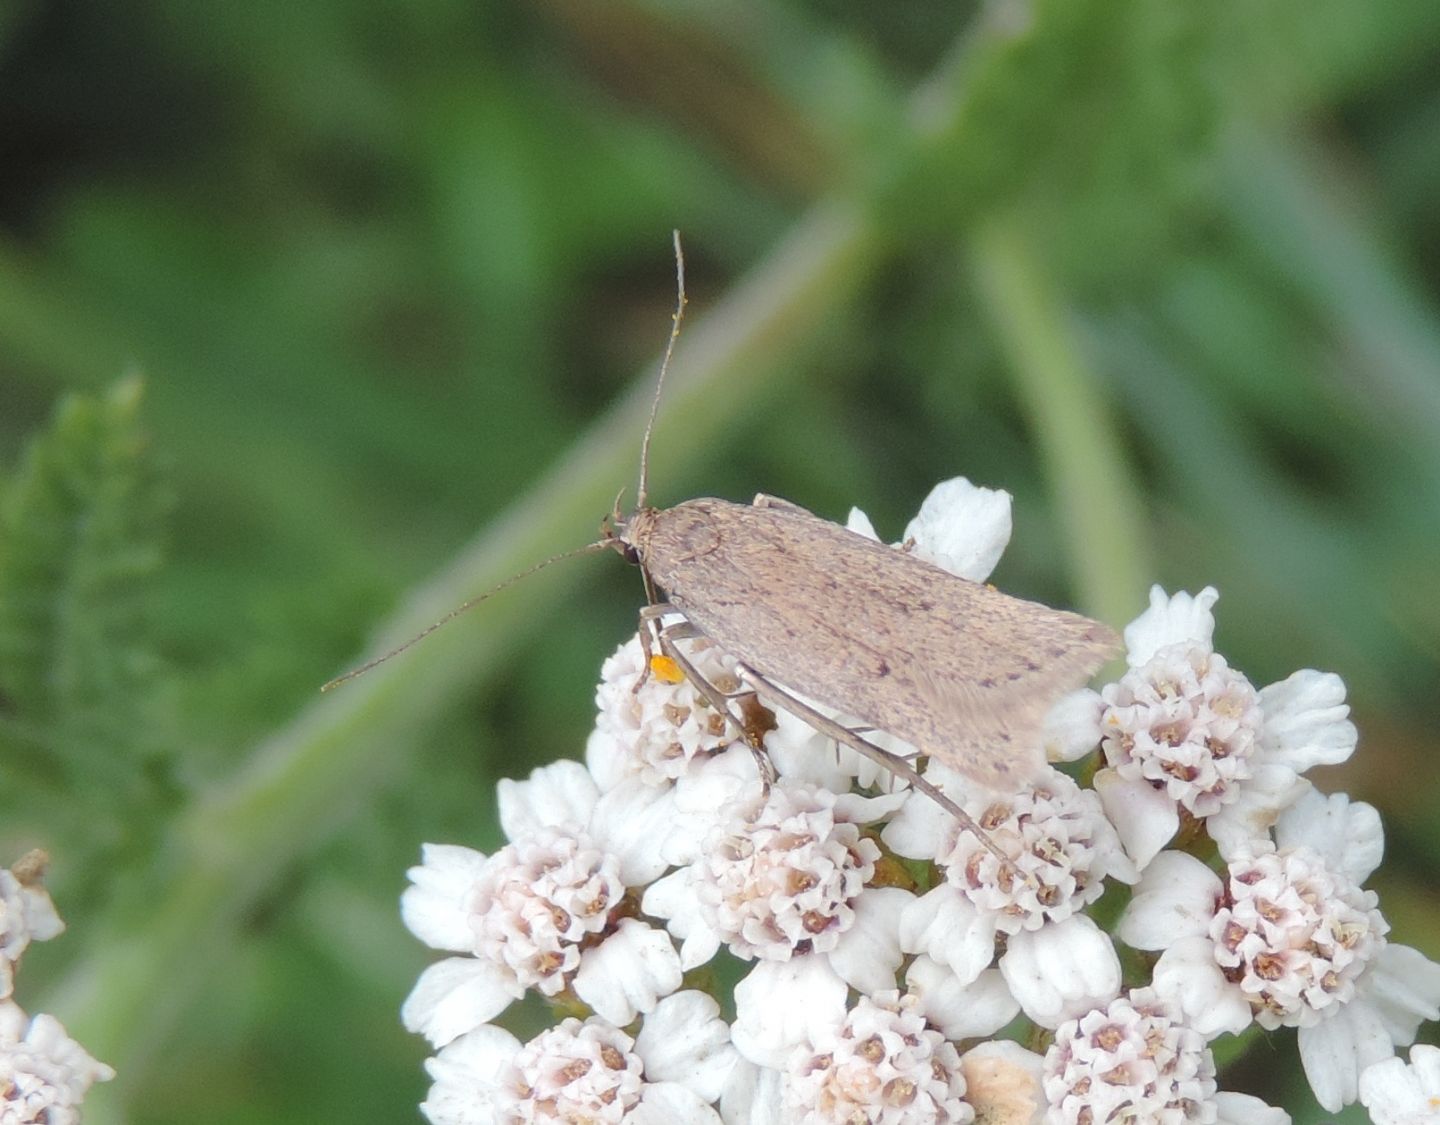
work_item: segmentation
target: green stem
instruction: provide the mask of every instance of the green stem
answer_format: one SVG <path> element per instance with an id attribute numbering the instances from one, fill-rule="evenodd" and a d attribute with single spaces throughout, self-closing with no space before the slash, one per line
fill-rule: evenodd
<path id="1" fill-rule="evenodd" d="M 971 250 L 982 296 L 1008 358 L 1015 385 L 1032 424 L 1065 536 L 1065 556 L 1073 561 L 1080 600 L 1101 618 L 1113 622 L 1127 621 L 1137 611 L 1137 592 L 1146 589 L 1151 575 L 1141 518 L 1144 504 L 1121 456 L 1121 444 L 1114 422 L 1041 257 L 1029 245 L 1013 215 L 997 217 L 977 228 Z"/>

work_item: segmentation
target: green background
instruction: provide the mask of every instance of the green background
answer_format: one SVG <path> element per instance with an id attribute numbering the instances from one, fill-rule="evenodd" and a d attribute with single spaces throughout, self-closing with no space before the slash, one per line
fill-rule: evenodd
<path id="1" fill-rule="evenodd" d="M 399 924 L 396 899 L 423 840 L 495 848 L 494 780 L 582 750 L 600 661 L 633 628 L 639 577 L 612 557 L 570 561 L 515 587 L 372 675 L 322 698 L 319 683 L 540 557 L 589 540 L 622 486 L 633 496 L 639 434 L 673 300 L 670 229 L 685 235 L 691 312 L 655 437 L 654 500 L 776 492 L 837 520 L 857 503 L 894 539 L 933 482 L 959 473 L 1015 494 L 1016 534 L 996 582 L 1124 624 L 1144 606 L 1148 585 L 1220 588 L 1218 647 L 1259 686 L 1311 666 L 1345 677 L 1362 737 L 1355 760 L 1316 779 L 1381 807 L 1390 845 L 1376 885 L 1395 938 L 1440 958 L 1437 654 L 1440 650 L 1440 5 L 1331 0 L 1009 0 L 997 4 L 597 0 L 245 3 L 8 0 L 0 6 L 0 838 L 6 860 L 43 844 L 68 934 L 28 954 L 17 999 L 54 1014 L 122 1076 L 87 1102 L 91 1122 L 417 1121 L 425 1046 L 399 1029 L 397 1007 L 430 955 Z M 1304 1088 L 1290 1034 L 1275 1034 L 1227 1072 L 1223 1084 L 1263 1095 L 1307 1123 L 1323 1119 Z"/>

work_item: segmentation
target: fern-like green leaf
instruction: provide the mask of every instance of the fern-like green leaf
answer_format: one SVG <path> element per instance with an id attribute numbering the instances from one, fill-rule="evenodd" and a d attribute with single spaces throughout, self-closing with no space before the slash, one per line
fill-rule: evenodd
<path id="1" fill-rule="evenodd" d="M 145 604 L 148 585 L 160 562 L 160 535 L 166 506 L 139 422 L 141 380 L 129 377 L 102 398 L 73 396 L 62 402 L 49 429 L 34 439 L 14 474 L 0 488 L 0 809 L 23 824 L 39 814 L 85 819 L 95 846 L 121 843 L 155 795 L 165 723 L 166 678 L 148 643 Z"/>

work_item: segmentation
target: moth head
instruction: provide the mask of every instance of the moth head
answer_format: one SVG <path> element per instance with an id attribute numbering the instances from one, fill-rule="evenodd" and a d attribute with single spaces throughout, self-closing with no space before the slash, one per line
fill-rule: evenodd
<path id="1" fill-rule="evenodd" d="M 617 497 L 610 514 L 601 521 L 601 541 L 615 550 L 628 563 L 638 566 L 642 565 L 643 541 L 650 523 L 648 510 L 642 508 L 627 516 L 622 513 L 620 505 L 623 492 Z"/>

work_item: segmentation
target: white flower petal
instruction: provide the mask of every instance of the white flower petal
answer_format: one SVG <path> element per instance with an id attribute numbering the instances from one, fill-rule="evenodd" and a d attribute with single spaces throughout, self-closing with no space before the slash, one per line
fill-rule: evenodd
<path id="1" fill-rule="evenodd" d="M 628 887 L 642 886 L 658 878 L 670 865 L 660 848 L 675 820 L 674 792 L 672 787 L 658 788 L 634 777 L 619 783 L 601 796 L 593 812 L 589 830 L 593 839 L 619 860 L 621 881 Z"/>
<path id="2" fill-rule="evenodd" d="M 401 894 L 401 913 L 405 924 L 414 935 L 433 948 L 456 952 L 474 950 L 476 935 L 470 924 L 469 900 L 474 886 L 488 859 L 483 853 L 459 846 L 427 844 L 422 847 L 422 864 L 409 869 L 407 875 L 413 884 Z"/>
<path id="3" fill-rule="evenodd" d="M 765 734 L 765 747 L 779 776 L 790 781 L 813 784 L 837 793 L 846 791 L 851 787 L 852 775 L 844 766 L 833 742 L 790 712 L 779 709 L 775 711 L 776 729 Z"/>
<path id="4" fill-rule="evenodd" d="M 857 507 L 851 507 L 845 527 L 852 532 L 878 542 L 879 538 L 868 515 Z"/>
<path id="5" fill-rule="evenodd" d="M 971 983 L 994 959 L 997 918 L 992 912 L 980 912 L 966 896 L 947 883 L 942 883 L 906 906 L 900 916 L 898 934 L 902 950 L 907 952 L 924 954 L 951 970 L 960 985 Z"/>
<path id="6" fill-rule="evenodd" d="M 1440 1120 L 1440 1047 L 1426 1044 L 1411 1048 L 1409 1065 L 1396 1056 L 1365 1068 L 1359 1079 L 1359 1098 L 1369 1111 L 1374 1125 L 1433 1125 Z"/>
<path id="7" fill-rule="evenodd" d="M 1294 673 L 1285 680 L 1261 689 L 1260 698 L 1264 719 L 1261 735 L 1262 747 L 1267 757 L 1302 773 L 1314 766 L 1335 764 L 1348 760 L 1357 745 L 1358 732 L 1349 719 L 1345 685 L 1338 675 L 1306 669 Z"/>
<path id="8" fill-rule="evenodd" d="M 923 795 L 913 795 L 882 829 L 881 839 L 892 851 L 907 858 L 932 860 L 936 857 L 946 837 L 951 817 L 938 803 Z"/>
<path id="9" fill-rule="evenodd" d="M 534 770 L 525 782 L 502 778 L 497 785 L 498 806 L 502 828 L 508 840 L 515 841 L 533 834 L 542 828 L 566 825 L 581 828 L 587 824 L 599 795 L 599 787 L 581 762 L 561 760 Z"/>
<path id="10" fill-rule="evenodd" d="M 1421 1022 L 1440 1019 L 1440 966 L 1412 947 L 1388 943 L 1381 950 L 1361 981 L 1361 998 L 1375 1010 L 1395 1045 L 1406 1045 L 1413 1041 Z"/>
<path id="11" fill-rule="evenodd" d="M 1013 1020 L 1020 1009 L 998 969 L 987 969 L 969 984 L 962 983 L 950 970 L 927 956 L 921 955 L 913 961 L 906 974 L 906 989 L 920 999 L 922 1010 L 928 1022 L 937 1027 L 948 1040 L 959 1040 L 991 1035 Z"/>
<path id="12" fill-rule="evenodd" d="M 730 1041 L 729 1027 L 720 1017 L 719 1004 L 709 995 L 693 990 L 686 990 L 664 997 L 646 1018 L 636 1039 L 636 1051 L 644 1061 L 646 1078 L 652 1081 L 679 1082 L 699 1094 L 704 1101 L 713 1102 L 720 1097 L 738 1057 Z"/>
<path id="13" fill-rule="evenodd" d="M 1253 767 L 1253 775 L 1236 788 L 1236 799 L 1206 819 L 1206 830 L 1215 841 L 1222 856 L 1228 860 L 1259 839 L 1266 838 L 1283 810 L 1296 802 L 1313 788 L 1309 781 L 1297 775 L 1289 766 L 1263 761 Z"/>
<path id="14" fill-rule="evenodd" d="M 635 919 L 622 919 L 616 931 L 599 945 L 584 952 L 573 982 L 574 992 L 602 1017 L 621 1028 L 632 1021 L 639 1012 L 650 1012 L 660 998 L 678 989 L 683 976 L 678 953 L 667 934 Z"/>
<path id="15" fill-rule="evenodd" d="M 625 1115 L 625 1125 L 721 1125 L 721 1116 L 697 1094 L 683 1085 L 672 1082 L 647 1082 L 643 1090 L 640 1102 Z"/>
<path id="16" fill-rule="evenodd" d="M 1061 922 L 1011 935 L 1006 953 L 1000 958 L 999 968 L 1015 998 L 1027 1016 L 1042 1027 L 1054 1029 L 1065 1019 L 1076 1017 L 1113 999 L 1119 992 L 1121 977 L 1119 960 L 1110 938 L 1086 915 L 1074 915 Z"/>
<path id="17" fill-rule="evenodd" d="M 6 919 L 0 930 L 0 959 L 17 961 L 30 941 L 50 940 L 64 931 L 65 927 L 42 880 L 46 863 L 43 852 L 33 852 L 22 858 L 15 866 L 15 870 L 0 868 L 0 915 Z"/>
<path id="18" fill-rule="evenodd" d="M 606 792 L 631 774 L 631 757 L 618 739 L 609 731 L 595 727 L 587 738 L 585 752 L 585 765 L 601 792 Z"/>
<path id="19" fill-rule="evenodd" d="M 1160 586 L 1154 585 L 1150 592 L 1150 607 L 1124 629 L 1128 665 L 1135 668 L 1143 666 L 1161 649 L 1169 645 L 1185 643 L 1208 650 L 1213 648 L 1214 617 L 1211 611 L 1219 596 L 1214 587 L 1206 587 L 1197 595 L 1180 592 L 1168 597 Z"/>
<path id="20" fill-rule="evenodd" d="M 904 542 L 914 541 L 915 555 L 969 581 L 982 582 L 990 575 L 1007 546 L 1012 533 L 1011 496 L 1007 492 L 975 486 L 962 476 L 937 484 L 924 500 L 918 513 L 905 529 Z"/>
<path id="21" fill-rule="evenodd" d="M 735 988 L 737 1012 L 732 1029 L 732 1040 L 742 1056 L 762 1066 L 783 1068 L 793 1048 L 821 1031 L 839 1025 L 846 1011 L 846 985 L 823 956 L 805 955 L 786 961 L 761 961 Z"/>
<path id="22" fill-rule="evenodd" d="M 911 892 L 896 887 L 875 887 L 867 889 L 853 901 L 854 921 L 828 955 L 833 969 L 851 986 L 861 993 L 873 993 L 895 988 L 895 976 L 902 959 L 898 935 L 899 920 L 907 905 L 916 900 Z"/>
<path id="23" fill-rule="evenodd" d="M 1214 1097 L 1213 1102 L 1217 1115 L 1215 1125 L 1290 1125 L 1291 1117 L 1282 1109 L 1271 1107 L 1260 1099 L 1250 1095 L 1220 1091 Z"/>
<path id="24" fill-rule="evenodd" d="M 834 807 L 836 819 L 858 824 L 872 823 L 894 813 L 907 803 L 909 792 L 905 791 L 867 796 L 857 793 L 841 791 L 836 795 Z"/>
<path id="25" fill-rule="evenodd" d="M 29 1016 L 11 1000 L 0 1000 L 0 1043 L 17 1043 L 24 1039 L 29 1022 Z"/>
<path id="26" fill-rule="evenodd" d="M 710 829 L 723 815 L 723 810 L 749 793 L 758 794 L 761 788 L 754 756 L 746 747 L 738 744 L 723 752 L 695 765 L 677 781 L 674 790 L 675 819 L 661 846 L 662 853 L 671 865 L 678 866 L 695 862 L 699 857 L 701 847 Z"/>
<path id="27" fill-rule="evenodd" d="M 441 1047 L 492 1019 L 523 994 L 523 990 L 502 966 L 470 957 L 456 957 L 443 960 L 425 969 L 401 1008 L 402 1021 L 407 1030 L 424 1035 L 433 1045 Z"/>
<path id="28" fill-rule="evenodd" d="M 494 1095 L 508 1067 L 521 1048 L 520 1042 L 511 1033 L 493 1025 L 485 1024 L 455 1040 L 426 1062 L 425 1066 L 434 1083 L 420 1109 L 434 1125 L 490 1125 L 494 1120 Z"/>
<path id="29" fill-rule="evenodd" d="M 0 1119 L 7 1124 L 52 1122 L 56 1125 L 73 1125 L 81 1120 L 78 1108 L 93 1083 L 114 1080 L 116 1071 L 93 1057 L 80 1043 L 71 1038 L 58 1018 L 43 1013 L 30 1018 L 12 1000 L 0 1001 L 0 1029 Z M 8 905 L 17 908 L 14 896 Z"/>
<path id="30" fill-rule="evenodd" d="M 670 933 L 682 940 L 681 965 L 687 971 L 707 962 L 714 957 L 720 946 L 720 936 L 709 924 L 706 914 L 696 893 L 690 868 L 682 868 L 660 879 L 647 888 L 642 899 L 642 910 L 648 915 L 664 920 Z"/>
<path id="31" fill-rule="evenodd" d="M 1353 1001 L 1337 1010 L 1333 1016 L 1315 1025 L 1297 1029 L 1297 1040 L 1303 1068 L 1318 1103 L 1332 1113 L 1357 1100 L 1359 1074 L 1366 1067 L 1393 1056 L 1393 1043 L 1376 1011 L 1362 1002 Z"/>
<path id="32" fill-rule="evenodd" d="M 1102 736 L 1101 719 L 1105 706 L 1100 694 L 1087 688 L 1075 691 L 1061 697 L 1051 708 L 1046 717 L 1042 735 L 1047 761 L 1076 761 L 1099 748 Z"/>
<path id="33" fill-rule="evenodd" d="M 1215 961 L 1211 939 L 1206 935 L 1180 938 L 1164 950 L 1153 971 L 1152 982 L 1156 992 L 1180 1007 L 1188 1023 L 1208 1039 L 1225 1032 L 1238 1034 L 1252 1023 L 1252 1011 L 1240 989 L 1230 984 Z"/>
<path id="34" fill-rule="evenodd" d="M 1116 936 L 1135 949 L 1164 950 L 1178 939 L 1205 935 L 1213 918 L 1216 898 L 1224 888 L 1220 878 L 1198 859 L 1183 852 L 1167 851 L 1157 856 L 1146 869 L 1116 927 Z"/>
<path id="35" fill-rule="evenodd" d="M 1178 807 L 1165 791 L 1154 788 L 1142 778 L 1132 782 L 1122 778 L 1115 769 L 1105 768 L 1095 773 L 1094 784 L 1107 817 L 1114 826 L 1126 853 L 1142 872 L 1160 850 L 1172 839 L 1179 826 Z"/>
<path id="36" fill-rule="evenodd" d="M 759 1066 L 741 1057 L 732 1071 L 721 1098 L 720 1107 L 722 1119 L 726 1125 L 786 1125 L 783 1103 L 783 1072 L 777 1069 Z"/>
<path id="37" fill-rule="evenodd" d="M 1275 825 L 1275 838 L 1278 848 L 1310 847 L 1323 857 L 1331 868 L 1349 876 L 1357 885 L 1363 883 L 1379 864 L 1384 850 L 1383 828 L 1377 810 L 1366 802 L 1351 801 L 1344 793 L 1327 795 L 1312 789 L 1282 813 Z"/>
<path id="38" fill-rule="evenodd" d="M 854 780 L 853 785 L 866 789 L 877 789 L 884 793 L 908 792 L 908 783 L 888 767 L 860 754 L 849 746 L 840 745 L 835 753 L 841 768 Z M 883 731 L 869 730 L 863 735 L 873 745 L 895 757 L 910 760 L 916 757 L 917 751 L 914 746 Z M 864 725 L 852 717 L 841 715 L 839 720 L 851 729 Z"/>

